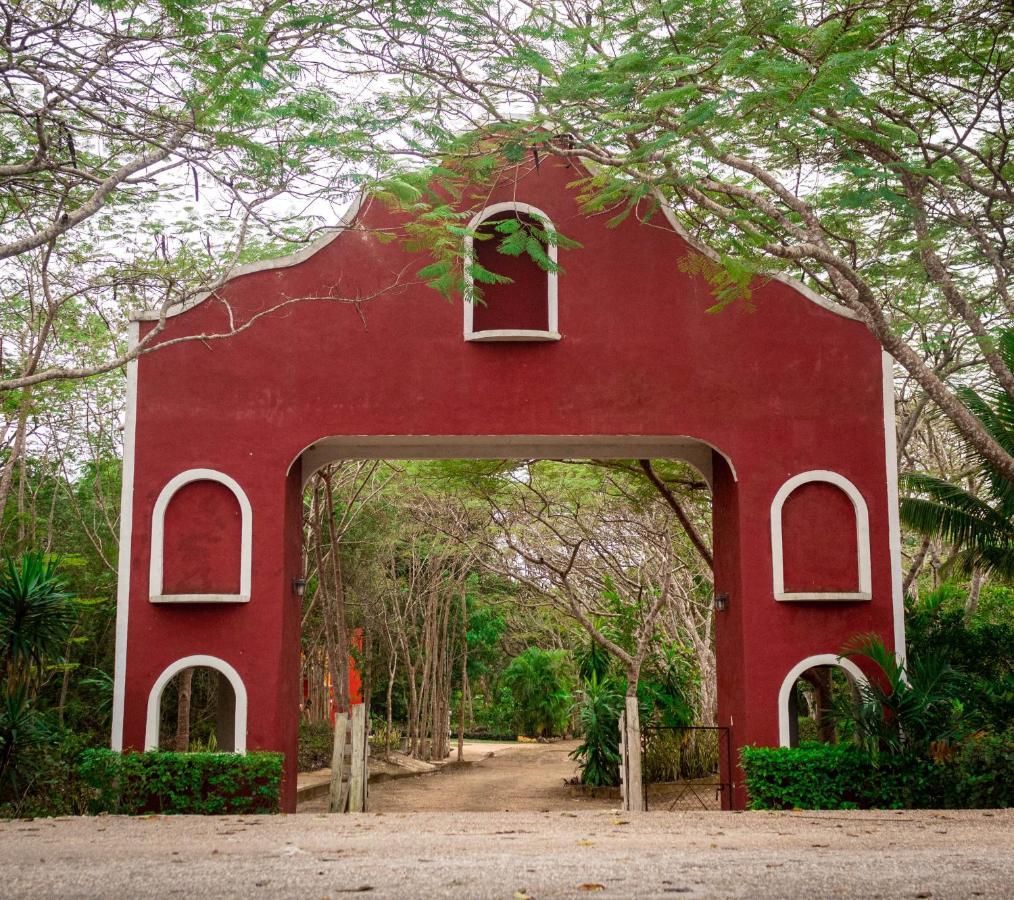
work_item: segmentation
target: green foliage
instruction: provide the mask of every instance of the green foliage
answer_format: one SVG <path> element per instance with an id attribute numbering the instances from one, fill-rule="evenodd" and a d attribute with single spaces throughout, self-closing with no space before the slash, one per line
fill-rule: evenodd
<path id="1" fill-rule="evenodd" d="M 579 720 L 583 734 L 583 742 L 569 755 L 579 762 L 581 783 L 591 786 L 614 786 L 620 783 L 619 719 L 624 705 L 624 695 L 618 682 L 611 678 L 600 679 L 594 671 L 583 684 L 583 697 L 578 706 Z"/>
<path id="2" fill-rule="evenodd" d="M 850 658 L 862 657 L 880 670 L 880 676 L 856 686 L 856 695 L 849 694 L 844 705 L 836 714 L 841 723 L 870 755 L 884 753 L 888 755 L 907 754 L 926 756 L 935 744 L 950 742 L 962 732 L 961 707 L 954 693 L 955 672 L 939 652 L 910 654 L 907 665 L 902 665 L 878 635 L 868 634 L 853 638 L 843 649 L 842 656 Z"/>
<path id="3" fill-rule="evenodd" d="M 944 479 L 922 473 L 912 473 L 905 477 L 904 484 L 912 493 L 900 501 L 901 518 L 905 525 L 923 535 L 942 538 L 961 550 L 957 560 L 966 573 L 979 568 L 1009 581 L 1014 579 L 1014 486 L 984 455 L 967 445 L 966 455 L 973 472 L 984 485 L 974 492 Z M 1014 454 L 1014 398 L 1001 388 L 987 399 L 969 387 L 958 389 L 958 394 L 981 425 L 1007 453 Z M 1014 328 L 1002 332 L 1000 344 L 1003 358 L 1008 367 L 1014 371 Z"/>
<path id="4" fill-rule="evenodd" d="M 968 728 L 1000 733 L 1014 721 L 1014 624 L 1008 611 L 1006 617 L 988 616 L 983 602 L 978 614 L 968 620 L 963 607 L 964 593 L 945 583 L 941 589 L 926 596 L 922 602 L 909 605 L 906 617 L 906 636 L 909 652 L 916 659 L 926 654 L 935 654 L 948 660 L 954 670 L 951 682 L 953 694 L 961 705 Z M 1013 606 L 1009 587 L 999 585 L 995 590 L 1006 605 Z M 956 603 L 948 603 L 952 592 Z"/>
<path id="5" fill-rule="evenodd" d="M 572 701 L 573 680 L 568 652 L 561 650 L 546 651 L 536 647 L 530 647 L 513 659 L 502 675 L 503 682 L 510 690 L 515 703 L 515 723 L 521 734 L 547 737 L 561 734 L 566 728 Z"/>
<path id="6" fill-rule="evenodd" d="M 298 772 L 314 771 L 331 766 L 333 752 L 333 731 L 328 722 L 309 722 L 301 721 L 299 727 L 298 760 Z"/>
<path id="7" fill-rule="evenodd" d="M 912 754 L 871 756 L 859 746 L 814 744 L 793 748 L 743 747 L 740 752 L 751 809 L 961 808 L 1009 807 L 1014 799 L 1014 735 L 965 740 L 950 760 L 940 762 Z"/>
<path id="8" fill-rule="evenodd" d="M 227 753 L 180 753 L 156 751 L 143 753 L 118 753 L 109 750 L 92 748 L 84 751 L 78 769 L 79 776 L 89 790 L 88 811 L 94 813 L 142 814 L 146 813 L 214 815 L 244 813 L 275 813 L 279 808 L 283 756 L 277 753 L 256 752 L 243 755 Z"/>
<path id="9" fill-rule="evenodd" d="M 75 619 L 75 611 L 56 569 L 56 562 L 39 553 L 27 552 L 16 561 L 9 557 L 5 558 L 0 573 L 0 658 L 9 684 L 22 681 L 33 670 L 38 673 L 45 659 L 60 654 Z"/>

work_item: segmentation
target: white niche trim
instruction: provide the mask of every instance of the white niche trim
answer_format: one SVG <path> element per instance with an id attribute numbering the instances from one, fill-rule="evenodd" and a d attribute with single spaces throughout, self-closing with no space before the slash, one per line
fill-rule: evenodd
<path id="1" fill-rule="evenodd" d="M 153 509 L 152 520 L 149 578 L 149 598 L 151 603 L 244 603 L 249 601 L 251 595 L 252 534 L 252 508 L 247 496 L 239 484 L 231 477 L 214 469 L 195 468 L 180 473 L 167 483 L 161 491 Z M 163 593 L 164 561 L 165 513 L 172 498 L 181 488 L 195 481 L 213 481 L 226 486 L 237 499 L 241 512 L 241 537 L 240 590 L 238 594 L 207 593 L 177 594 L 167 594 Z"/>
<path id="2" fill-rule="evenodd" d="M 852 482 L 839 474 L 828 470 L 813 470 L 796 475 L 784 483 L 775 495 L 770 512 L 773 578 L 773 593 L 776 601 L 867 601 L 872 599 L 872 586 L 869 517 L 867 505 L 860 492 Z M 811 482 L 822 482 L 831 484 L 841 489 L 852 502 L 855 518 L 857 545 L 858 591 L 804 592 L 789 592 L 785 591 L 784 570 L 782 516 L 784 503 L 796 488 Z"/>
<path id="3" fill-rule="evenodd" d="M 547 330 L 519 329 L 498 329 L 474 330 L 475 285 L 471 272 L 471 267 L 475 259 L 474 235 L 477 228 L 485 221 L 501 213 L 512 212 L 528 215 L 543 220 L 547 231 L 555 232 L 556 228 L 546 214 L 534 206 L 522 202 L 509 201 L 492 204 L 475 215 L 469 223 L 464 241 L 464 340 L 474 342 L 540 341 L 558 341 L 561 337 L 558 328 L 558 271 L 547 271 Z M 558 247 L 551 242 L 547 247 L 547 254 L 555 269 L 558 262 Z"/>

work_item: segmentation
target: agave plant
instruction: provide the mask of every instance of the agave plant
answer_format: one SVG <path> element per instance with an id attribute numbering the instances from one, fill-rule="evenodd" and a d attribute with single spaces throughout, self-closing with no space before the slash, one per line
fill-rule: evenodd
<path id="1" fill-rule="evenodd" d="M 58 656 L 62 651 L 75 618 L 75 609 L 57 574 L 55 561 L 45 559 L 43 553 L 24 553 L 18 560 L 6 558 L 0 571 L 0 658 L 9 692 L 16 685 L 23 684 L 33 670 L 38 671 L 47 657 Z"/>
<path id="2" fill-rule="evenodd" d="M 578 707 L 579 720 L 584 737 L 583 742 L 569 755 L 578 761 L 581 771 L 581 783 L 591 786 L 614 786 L 620 783 L 619 769 L 621 761 L 618 724 L 624 701 L 624 695 L 614 679 L 608 677 L 601 679 L 594 672 L 584 684 L 584 696 Z"/>
<path id="3" fill-rule="evenodd" d="M 863 657 L 879 669 L 881 677 L 873 677 L 866 683 L 856 685 L 855 693 L 836 714 L 845 730 L 853 733 L 859 744 L 872 755 L 884 752 L 892 754 L 911 753 L 926 755 L 936 745 L 948 743 L 960 734 L 962 710 L 954 692 L 955 672 L 941 654 L 924 653 L 911 658 L 903 665 L 877 634 L 864 634 L 853 638 L 843 649 L 842 656 L 849 658 Z"/>
<path id="4" fill-rule="evenodd" d="M 901 519 L 907 527 L 926 536 L 943 538 L 961 550 L 956 560 L 966 572 L 976 568 L 989 571 L 1006 580 L 1014 580 L 1014 486 L 985 458 L 969 447 L 968 460 L 983 483 L 980 491 L 973 493 L 963 487 L 924 473 L 911 473 L 902 480 L 911 494 L 901 500 Z M 967 407 L 1002 448 L 1014 454 L 1014 399 L 1001 389 L 987 399 L 967 386 L 957 392 Z M 1003 332 L 1000 343 L 1002 355 L 1008 366 L 1014 368 L 1014 329 Z"/>

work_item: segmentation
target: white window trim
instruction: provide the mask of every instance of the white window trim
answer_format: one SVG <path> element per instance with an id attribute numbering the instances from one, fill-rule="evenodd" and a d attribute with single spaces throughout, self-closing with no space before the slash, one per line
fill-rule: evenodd
<path id="1" fill-rule="evenodd" d="M 239 484 L 230 476 L 212 469 L 196 468 L 182 472 L 169 481 L 162 490 L 154 506 L 152 520 L 149 578 L 149 600 L 153 603 L 242 603 L 249 602 L 251 594 L 252 534 L 252 508 L 247 496 Z M 238 501 L 241 512 L 241 537 L 240 590 L 238 594 L 209 593 L 163 594 L 164 556 L 164 520 L 167 507 L 175 493 L 187 484 L 203 480 L 216 482 L 228 487 Z"/>
<path id="2" fill-rule="evenodd" d="M 860 492 L 852 482 L 839 474 L 828 470 L 812 470 L 795 476 L 784 483 L 775 495 L 770 511 L 773 577 L 773 589 L 775 600 L 783 602 L 804 601 L 867 601 L 872 599 L 871 561 L 868 508 Z M 808 592 L 786 592 L 784 580 L 782 513 L 785 501 L 797 487 L 812 482 L 825 482 L 837 486 L 850 498 L 854 509 L 856 526 L 858 569 L 858 591 Z"/>
<path id="3" fill-rule="evenodd" d="M 234 720 L 234 752 L 241 754 L 246 753 L 248 699 L 245 686 L 237 671 L 228 663 L 217 657 L 206 655 L 193 655 L 175 661 L 164 670 L 153 685 L 148 698 L 144 750 L 149 751 L 159 749 L 159 729 L 162 693 L 170 680 L 182 670 L 197 667 L 212 668 L 225 676 L 233 687 L 235 701 Z"/>
<path id="4" fill-rule="evenodd" d="M 547 230 L 556 232 L 555 226 L 543 211 L 527 203 L 512 201 L 494 203 L 475 215 L 469 223 L 464 241 L 464 340 L 475 342 L 524 341 L 556 341 L 561 339 L 558 329 L 558 273 L 554 271 L 547 272 L 547 330 L 515 329 L 491 329 L 474 331 L 474 282 L 470 269 L 475 257 L 474 244 L 474 232 L 486 219 L 504 212 L 515 212 L 543 219 Z M 547 254 L 555 269 L 558 263 L 558 247 L 551 243 L 547 247 Z"/>
<path id="5" fill-rule="evenodd" d="M 859 667 L 849 659 L 828 653 L 810 656 L 795 665 L 786 676 L 779 691 L 778 702 L 779 741 L 781 747 L 791 747 L 791 725 L 789 715 L 789 707 L 790 693 L 799 677 L 807 670 L 819 666 L 836 666 L 845 671 L 851 678 L 855 684 L 864 685 L 868 683 L 868 679 Z"/>

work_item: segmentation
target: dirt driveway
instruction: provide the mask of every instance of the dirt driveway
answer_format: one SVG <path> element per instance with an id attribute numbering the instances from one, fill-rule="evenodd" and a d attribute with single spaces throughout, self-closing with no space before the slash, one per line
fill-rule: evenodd
<path id="1" fill-rule="evenodd" d="M 0 822 L 0 895 L 5 898 L 90 897 L 131 900 L 150 897 L 334 898 L 362 893 L 384 898 L 467 898 L 471 900 L 519 900 L 573 897 L 644 898 L 689 897 L 792 898 L 855 897 L 912 898 L 1009 897 L 1014 877 L 1014 812 L 713 813 L 663 812 L 629 815 L 583 809 L 571 812 L 408 813 L 242 817 L 173 817 L 72 819 Z"/>
<path id="2" fill-rule="evenodd" d="M 466 762 L 459 764 L 450 762 L 434 773 L 370 782 L 370 811 L 382 813 L 395 812 L 436 812 L 447 811 L 480 812 L 558 811 L 573 809 L 610 809 L 617 806 L 617 800 L 590 798 L 564 782 L 578 773 L 576 763 L 568 756 L 578 745 L 578 741 L 565 741 L 549 744 L 487 744 L 471 742 L 466 746 Z M 323 797 L 300 804 L 299 811 L 315 813 L 326 811 L 327 800 Z"/>

